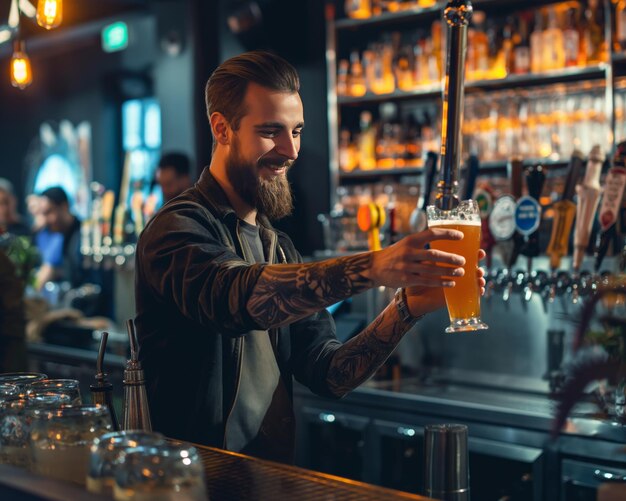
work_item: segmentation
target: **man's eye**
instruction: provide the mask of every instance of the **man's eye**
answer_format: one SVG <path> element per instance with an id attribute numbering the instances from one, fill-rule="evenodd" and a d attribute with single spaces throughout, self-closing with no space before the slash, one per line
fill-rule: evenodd
<path id="1" fill-rule="evenodd" d="M 294 138 L 302 135 L 302 130 L 294 130 L 292 133 L 292 135 Z"/>
<path id="2" fill-rule="evenodd" d="M 274 137 L 278 135 L 279 131 L 271 129 L 263 129 L 259 131 L 261 135 L 268 137 Z"/>

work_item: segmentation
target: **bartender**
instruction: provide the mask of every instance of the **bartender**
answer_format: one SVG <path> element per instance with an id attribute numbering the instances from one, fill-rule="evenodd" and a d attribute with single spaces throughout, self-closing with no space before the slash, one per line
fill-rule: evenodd
<path id="1" fill-rule="evenodd" d="M 273 228 L 271 222 L 291 213 L 293 202 L 287 175 L 298 156 L 304 121 L 298 73 L 287 61 L 271 53 L 256 50 L 225 61 L 213 72 L 206 86 L 206 104 L 213 137 L 213 159 L 194 186 L 168 204 L 150 222 L 138 241 L 136 268 L 136 322 L 154 429 L 168 436 L 284 462 L 293 461 L 294 425 L 292 398 L 292 377 L 322 396 L 340 398 L 372 376 L 418 319 L 444 305 L 443 287 L 454 287 L 453 278 L 463 275 L 464 257 L 424 248 L 435 239 L 460 240 L 462 232 L 437 228 L 414 234 L 382 250 L 305 264 L 287 235 Z M 362 332 L 343 344 L 336 339 L 334 322 L 324 307 L 379 285 L 398 289 L 393 301 Z M 481 288 L 486 284 L 479 269 L 477 279 Z"/>

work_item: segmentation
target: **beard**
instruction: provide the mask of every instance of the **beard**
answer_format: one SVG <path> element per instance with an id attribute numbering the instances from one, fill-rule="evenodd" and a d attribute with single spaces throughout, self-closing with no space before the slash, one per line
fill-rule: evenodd
<path id="1" fill-rule="evenodd" d="M 270 220 L 275 221 L 290 215 L 293 211 L 293 197 L 290 185 L 285 174 L 273 176 L 269 179 L 264 178 L 258 173 L 262 167 L 285 167 L 287 172 L 294 161 L 270 157 L 263 157 L 256 162 L 248 162 L 241 157 L 238 139 L 235 137 L 232 143 L 231 152 L 227 161 L 226 174 L 232 186 L 243 201 L 261 213 L 265 214 Z"/>

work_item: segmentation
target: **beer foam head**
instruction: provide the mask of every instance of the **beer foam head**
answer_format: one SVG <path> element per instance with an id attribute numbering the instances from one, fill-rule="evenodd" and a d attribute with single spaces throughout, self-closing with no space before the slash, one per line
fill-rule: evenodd
<path id="1" fill-rule="evenodd" d="M 454 225 L 457 226 L 461 225 L 466 226 L 481 226 L 481 222 L 480 219 L 474 220 L 459 219 L 455 220 L 448 219 L 436 220 L 428 221 L 428 228 L 443 226 L 450 226 Z"/>

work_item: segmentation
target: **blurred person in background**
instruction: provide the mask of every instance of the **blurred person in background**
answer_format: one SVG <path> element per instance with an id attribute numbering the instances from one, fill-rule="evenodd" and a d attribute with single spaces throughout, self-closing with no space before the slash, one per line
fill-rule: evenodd
<path id="1" fill-rule="evenodd" d="M 24 236 L 29 234 L 28 227 L 22 223 L 21 219 L 17 212 L 17 202 L 12 183 L 6 179 L 0 177 L 0 234 L 8 233 L 20 236 Z"/>
<path id="2" fill-rule="evenodd" d="M 69 199 L 62 187 L 52 187 L 47 189 L 40 194 L 40 208 L 42 221 L 49 232 L 61 234 L 63 239 L 61 249 L 61 261 L 56 279 L 62 281 L 68 281 L 73 288 L 84 283 L 85 272 L 82 266 L 82 257 L 80 253 L 80 221 L 71 213 Z"/>
<path id="3" fill-rule="evenodd" d="M 155 175 L 156 184 L 160 186 L 163 196 L 163 203 L 165 204 L 192 186 L 190 162 L 189 157 L 183 153 L 177 152 L 172 152 L 163 155 L 160 159 L 158 165 Z"/>
<path id="4" fill-rule="evenodd" d="M 35 286 L 36 290 L 41 290 L 45 284 L 47 282 L 56 280 L 61 274 L 61 270 L 63 262 L 63 245 L 64 239 L 62 233 L 50 231 L 46 226 L 44 217 L 42 211 L 43 202 L 42 198 L 33 194 L 27 197 L 27 207 L 33 222 L 31 229 L 33 236 L 33 240 L 41 256 L 41 264 L 36 273 Z"/>

